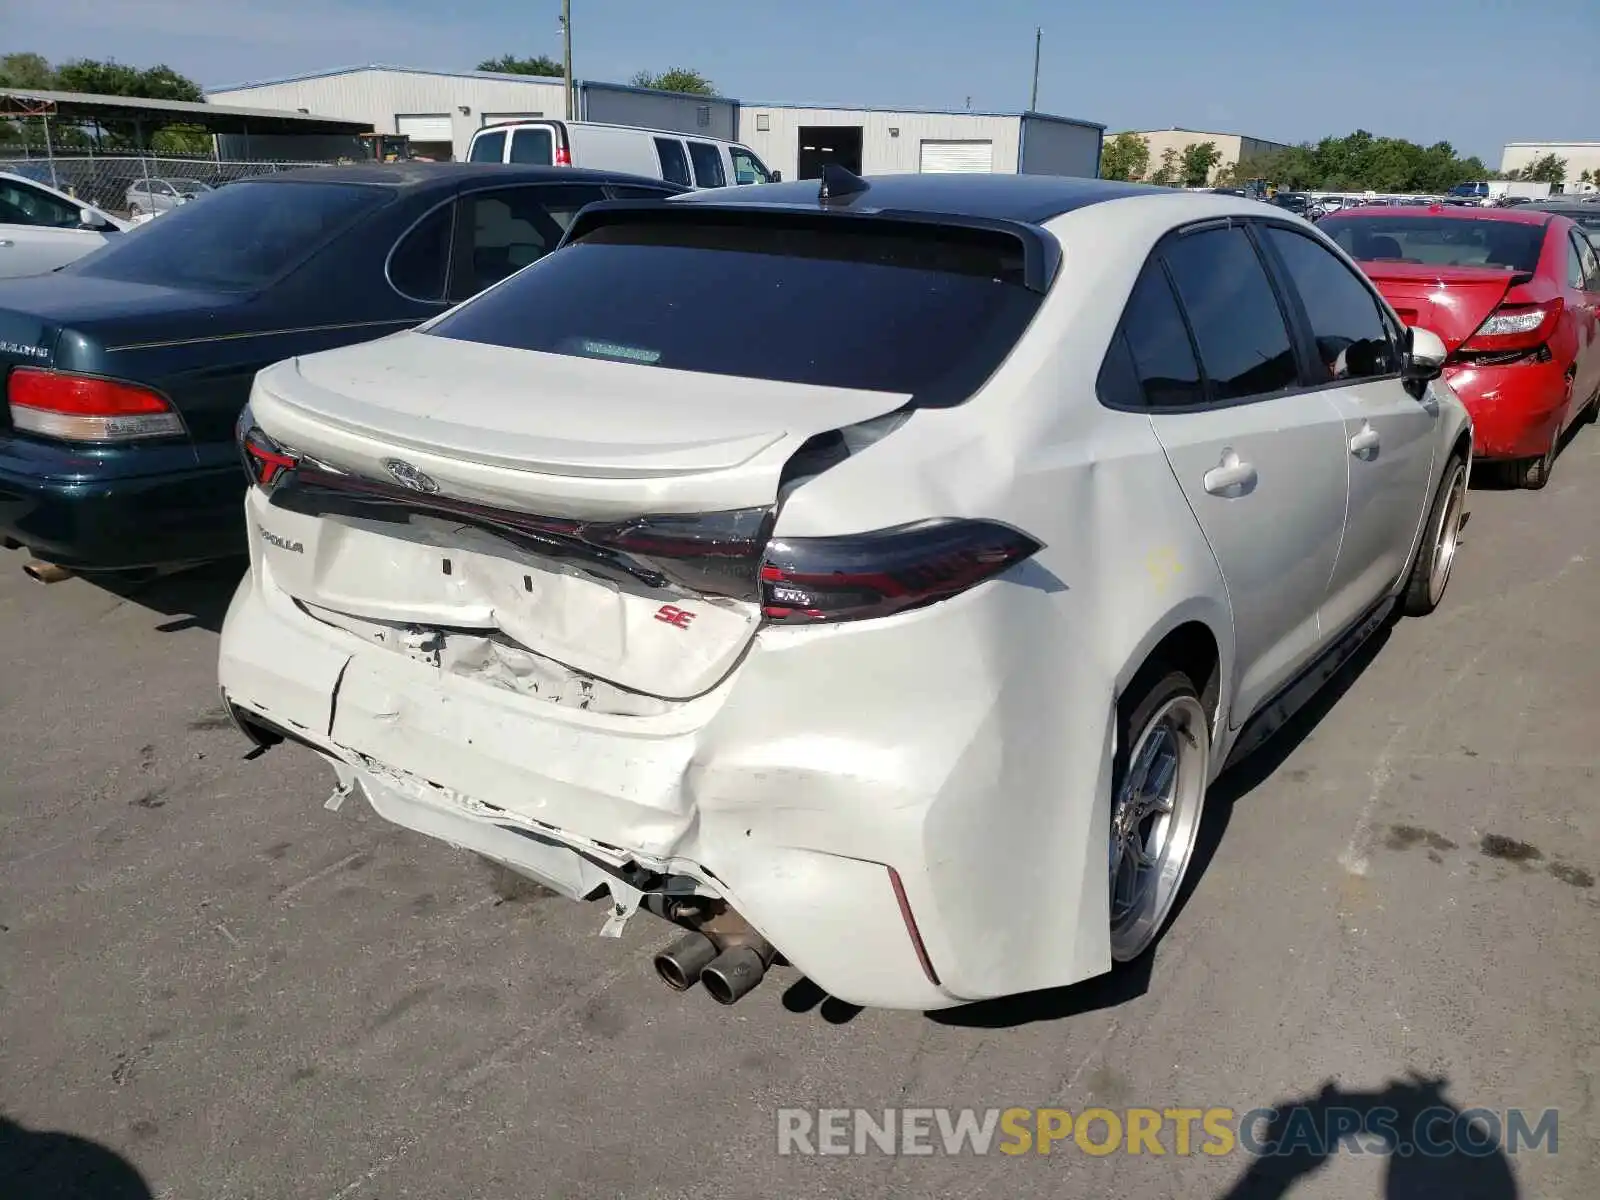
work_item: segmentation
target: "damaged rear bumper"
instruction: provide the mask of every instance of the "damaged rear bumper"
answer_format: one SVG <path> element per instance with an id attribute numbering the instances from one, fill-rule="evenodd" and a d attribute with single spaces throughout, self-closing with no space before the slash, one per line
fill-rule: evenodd
<path id="1" fill-rule="evenodd" d="M 1110 713 L 1074 721 L 997 681 L 1021 674 L 982 632 L 999 619 L 1025 624 L 1029 612 L 984 605 L 1036 603 L 1024 588 L 976 596 L 854 629 L 764 632 L 736 671 L 710 692 L 643 717 L 565 707 L 430 665 L 313 618 L 275 584 L 259 558 L 231 605 L 222 636 L 219 673 L 223 696 L 253 737 L 280 733 L 317 751 L 388 820 L 511 865 L 571 898 L 592 896 L 613 881 L 648 893 L 663 880 L 723 899 L 798 969 L 835 997 L 861 1005 L 926 1010 L 1074 981 L 1109 969 L 1102 843 L 1084 835 L 1097 821 L 1111 736 Z M 963 681 L 954 689 L 928 685 L 929 676 Z M 929 644 L 944 647 L 939 663 L 930 664 Z M 1028 713 L 1025 721 L 1001 720 L 1002 711 Z M 1038 737 L 1039 721 L 1060 732 Z"/>

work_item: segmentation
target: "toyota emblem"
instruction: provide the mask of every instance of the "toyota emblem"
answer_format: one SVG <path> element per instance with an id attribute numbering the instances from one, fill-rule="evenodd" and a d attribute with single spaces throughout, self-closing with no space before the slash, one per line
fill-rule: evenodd
<path id="1" fill-rule="evenodd" d="M 385 459 L 382 466 L 402 485 L 413 490 L 425 493 L 437 493 L 440 487 L 434 479 L 411 464 L 402 460 L 394 459 Z"/>

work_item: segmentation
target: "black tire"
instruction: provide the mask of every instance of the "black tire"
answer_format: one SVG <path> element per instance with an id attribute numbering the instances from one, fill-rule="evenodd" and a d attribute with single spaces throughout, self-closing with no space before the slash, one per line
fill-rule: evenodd
<path id="1" fill-rule="evenodd" d="M 1434 611 L 1443 598 L 1452 571 L 1466 495 L 1467 463 L 1459 453 L 1454 453 L 1448 461 L 1428 514 L 1402 597 L 1402 612 L 1408 616 L 1425 616 Z M 1443 565 L 1440 579 L 1441 559 L 1446 553 L 1450 557 Z M 1447 522 L 1454 527 L 1447 532 L 1445 528 Z"/>
<path id="2" fill-rule="evenodd" d="M 1159 715 L 1177 701 L 1192 713 L 1185 727 L 1193 737 L 1187 745 L 1190 756 L 1183 770 L 1200 773 L 1199 791 L 1174 805 L 1174 812 L 1182 811 L 1183 819 L 1162 855 L 1178 855 L 1177 870 L 1169 885 L 1129 931 L 1120 950 L 1116 906 L 1113 898 L 1112 942 L 1113 962 L 1120 963 L 1137 960 L 1157 943 L 1182 892 L 1204 810 L 1205 786 L 1210 763 L 1211 719 L 1195 683 L 1186 674 L 1160 662 L 1150 662 L 1138 673 L 1119 701 L 1117 713 L 1117 750 L 1113 765 L 1111 810 L 1114 822 L 1119 798 L 1129 777 L 1130 759 L 1135 742 Z M 1192 776 L 1179 776 L 1179 786 Z M 1114 885 L 1115 874 L 1107 886 Z"/>
<path id="3" fill-rule="evenodd" d="M 1547 484 L 1554 465 L 1559 437 L 1557 436 L 1544 456 L 1537 458 L 1519 460 L 1511 464 L 1509 470 L 1511 480 L 1515 487 L 1527 490 L 1542 490 Z"/>

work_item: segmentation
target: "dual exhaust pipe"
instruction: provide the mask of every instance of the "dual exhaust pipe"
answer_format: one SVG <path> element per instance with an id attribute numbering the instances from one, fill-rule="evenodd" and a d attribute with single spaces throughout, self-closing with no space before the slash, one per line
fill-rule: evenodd
<path id="1" fill-rule="evenodd" d="M 685 992 L 699 982 L 718 1004 L 732 1005 L 759 985 L 776 956 L 775 948 L 734 914 L 729 913 L 732 923 L 721 917 L 705 924 L 702 929 L 723 933 L 721 944 L 706 932 L 694 931 L 686 933 L 655 956 L 654 967 L 659 977 L 674 991 Z M 723 925 L 726 931 L 712 928 Z M 736 921 L 737 927 L 726 927 Z"/>

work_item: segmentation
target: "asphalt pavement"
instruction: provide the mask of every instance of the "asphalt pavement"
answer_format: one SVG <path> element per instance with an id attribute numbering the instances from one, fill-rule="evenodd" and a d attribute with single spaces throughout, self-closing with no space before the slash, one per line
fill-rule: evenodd
<path id="1" fill-rule="evenodd" d="M 1600 724 L 1600 429 L 1580 430 L 1542 494 L 1474 488 L 1461 560 L 1444 606 L 1430 618 L 1399 622 L 1292 728 L 1211 791 L 1200 878 L 1150 962 L 1078 988 L 932 1015 L 850 1009 L 783 968 L 733 1009 L 664 989 L 649 968 L 666 928 L 640 916 L 618 941 L 597 937 L 605 913 L 522 886 L 469 855 L 386 825 L 358 801 L 326 811 L 332 774 L 301 749 L 281 748 L 251 761 L 217 706 L 216 631 L 240 567 L 230 565 L 116 590 L 77 578 L 46 587 L 24 577 L 20 552 L 0 556 L 0 1193 L 9 1196 L 261 1198 L 720 1197 L 1010 1197 L 1585 1198 L 1597 1195 L 1600 1063 L 1600 797 L 1595 793 Z M 1480 1157 L 1297 1152 L 1256 1166 L 1246 1154 L 1090 1154 L 1068 1138 L 1047 1155 L 779 1155 L 779 1108 L 1227 1108 L 1238 1112 L 1299 1101 L 1346 1109 L 1558 1110 L 1559 1143 Z"/>

